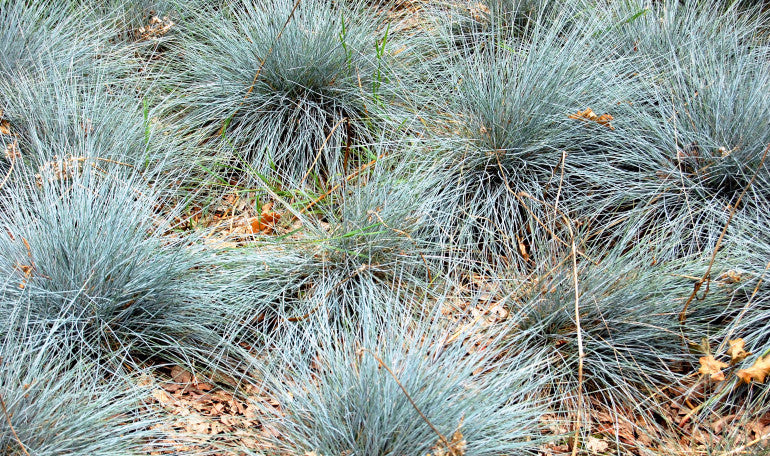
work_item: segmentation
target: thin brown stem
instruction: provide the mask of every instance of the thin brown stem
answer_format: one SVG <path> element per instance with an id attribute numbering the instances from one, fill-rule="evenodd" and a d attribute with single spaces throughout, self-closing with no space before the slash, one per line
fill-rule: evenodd
<path id="1" fill-rule="evenodd" d="M 579 289 L 578 279 L 577 260 L 575 241 L 573 230 L 569 224 L 568 226 L 571 236 L 571 251 L 575 296 L 575 302 L 574 306 L 578 349 L 578 384 L 577 395 L 578 401 L 577 418 L 575 426 L 575 433 L 573 443 L 572 456 L 577 455 L 579 436 L 582 423 L 581 421 L 583 404 L 583 395 L 582 388 L 584 372 L 584 360 L 585 356 L 583 344 L 582 331 L 580 316 Z"/>
<path id="2" fill-rule="evenodd" d="M 324 141 L 318 151 L 312 163 L 302 178 L 299 185 L 302 186 L 312 170 L 316 165 L 320 157 L 322 152 L 325 148 L 329 140 L 334 132 L 339 126 L 343 122 L 347 120 L 345 116 L 337 122 L 326 137 Z"/>
<path id="3" fill-rule="evenodd" d="M 692 293 L 691 293 L 679 315 L 679 320 L 680 324 L 684 324 L 686 320 L 687 312 L 689 306 L 696 297 L 701 287 L 706 283 L 707 287 L 702 297 L 696 299 L 703 300 L 708 292 L 708 287 L 710 283 L 710 275 L 717 254 L 720 248 L 725 235 L 732 220 L 744 196 L 752 185 L 763 166 L 768 153 L 770 150 L 770 143 L 765 149 L 759 164 L 752 177 L 741 193 L 736 201 L 731 208 L 728 218 L 714 248 L 706 271 L 700 279 L 694 284 Z"/>
<path id="4" fill-rule="evenodd" d="M 406 398 L 421 417 L 438 436 L 440 440 L 446 447 L 446 448 L 451 450 L 450 442 L 430 421 L 416 404 L 403 385 L 398 379 L 394 372 L 390 368 L 380 357 L 370 350 L 364 347 L 358 350 L 360 354 L 367 352 L 376 360 L 381 367 L 385 368 L 403 392 Z"/>
<path id="5" fill-rule="evenodd" d="M 272 54 L 275 45 L 280 39 L 289 23 L 294 16 L 295 12 L 301 1 L 302 0 L 296 0 L 289 15 L 276 37 L 273 44 L 268 50 L 264 57 L 261 58 L 260 63 L 252 82 L 243 99 L 230 118 L 233 118 L 244 104 L 253 91 L 261 72 L 268 57 Z M 219 136 L 223 136 L 229 123 L 225 122 L 220 129 L 218 133 Z"/>
<path id="6" fill-rule="evenodd" d="M 576 326 L 578 350 L 578 365 L 577 408 L 575 430 L 573 441 L 572 456 L 576 456 L 578 449 L 580 431 L 582 424 L 582 415 L 584 403 L 582 386 L 584 374 L 584 360 L 585 356 L 583 344 L 582 329 L 580 317 L 579 284 L 578 279 L 577 256 L 577 252 L 575 240 L 575 234 L 572 227 L 572 222 L 563 214 L 565 222 L 570 234 L 572 267 L 575 297 L 574 308 Z M 562 161 L 562 167 L 559 190 L 561 190 L 563 176 L 566 157 L 566 153 L 563 152 Z M 558 204 L 558 194 L 555 206 L 553 211 L 557 211 L 556 204 Z"/>
<path id="7" fill-rule="evenodd" d="M 30 456 L 25 447 L 23 443 L 16 432 L 14 428 L 9 414 L 7 410 L 6 404 L 3 398 L 2 393 L 0 393 L 0 405 L 2 406 L 3 412 L 9 425 L 11 431 L 19 446 L 23 452 L 26 456 Z"/>

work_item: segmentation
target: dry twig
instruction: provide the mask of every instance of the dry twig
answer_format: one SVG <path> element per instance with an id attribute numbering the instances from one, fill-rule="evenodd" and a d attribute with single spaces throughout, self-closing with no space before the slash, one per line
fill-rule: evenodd
<path id="1" fill-rule="evenodd" d="M 360 357 L 364 352 L 368 352 L 371 356 L 375 358 L 380 366 L 386 369 L 386 370 L 392 377 L 403 392 L 405 396 L 410 403 L 420 416 L 438 436 L 442 444 L 444 444 L 447 448 L 451 450 L 452 446 L 449 440 L 434 426 L 417 405 L 394 373 L 390 368 L 380 357 L 370 350 L 364 347 L 358 349 Z"/>
<path id="2" fill-rule="evenodd" d="M 26 456 L 30 456 L 23 443 L 16 432 L 14 428 L 4 400 L 1 392 L 0 395 L 0 405 L 2 406 L 3 412 L 9 425 L 11 431 L 19 446 L 23 452 Z"/>
<path id="3" fill-rule="evenodd" d="M 274 48 L 273 44 L 268 50 L 264 57 L 260 60 L 260 63 L 252 82 L 243 99 L 236 110 L 229 118 L 233 118 L 246 101 L 250 95 L 252 93 L 263 68 L 267 58 L 272 54 Z M 289 15 L 276 37 L 274 43 L 278 41 L 282 37 L 283 33 L 291 20 L 294 16 L 295 12 L 301 1 L 302 0 L 296 0 Z M 219 136 L 224 135 L 228 122 L 225 122 L 218 133 Z"/>
<path id="4" fill-rule="evenodd" d="M 702 277 L 694 284 L 692 292 L 679 315 L 679 320 L 680 324 L 684 324 L 686 319 L 687 310 L 692 301 L 696 298 L 697 294 L 704 283 L 706 283 L 706 287 L 703 296 L 697 300 L 704 300 L 709 290 L 710 280 L 710 275 L 715 259 L 728 228 L 744 196 L 752 185 L 763 166 L 768 153 L 770 150 L 770 143 L 765 149 L 759 164 L 752 177 L 741 193 L 736 201 L 731 208 L 730 213 L 723 229 L 717 241 L 713 251 L 706 271 Z"/>
<path id="5" fill-rule="evenodd" d="M 329 140 L 334 132 L 342 122 L 348 120 L 346 117 L 342 117 L 333 127 L 325 139 L 318 151 L 312 163 L 308 168 L 306 172 L 303 176 L 301 180 L 299 185 L 302 186 L 319 159 L 322 152 L 325 148 Z"/>

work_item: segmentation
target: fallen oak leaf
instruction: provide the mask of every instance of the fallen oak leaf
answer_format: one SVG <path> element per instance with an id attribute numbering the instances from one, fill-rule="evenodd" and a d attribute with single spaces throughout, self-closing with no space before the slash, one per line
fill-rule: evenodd
<path id="1" fill-rule="evenodd" d="M 281 214 L 274 212 L 267 212 L 269 213 L 264 213 L 252 219 L 251 223 L 250 223 L 252 231 L 255 234 L 262 232 L 265 232 L 265 234 L 269 234 L 277 221 L 281 218 Z"/>
<path id="2" fill-rule="evenodd" d="M 158 16 L 153 16 L 147 25 L 137 28 L 137 34 L 138 38 L 146 40 L 155 39 L 162 37 L 168 33 L 174 25 L 174 22 L 167 16 L 160 17 Z"/>
<path id="3" fill-rule="evenodd" d="M 254 218 L 250 222 L 251 230 L 253 234 L 257 234 L 261 233 L 270 235 L 273 230 L 274 226 L 281 217 L 281 214 L 272 210 L 273 204 L 271 201 L 262 206 L 261 214 Z"/>
<path id="4" fill-rule="evenodd" d="M 758 358 L 750 368 L 738 370 L 736 374 L 743 382 L 749 384 L 753 381 L 760 383 L 764 383 L 765 378 L 770 374 L 770 355 Z"/>
<path id="5" fill-rule="evenodd" d="M 590 120 L 595 121 L 598 117 L 591 108 L 587 108 L 587 109 L 583 111 L 579 111 L 575 114 L 569 115 L 568 118 L 578 120 Z"/>
<path id="6" fill-rule="evenodd" d="M 724 373 L 720 370 L 729 366 L 728 364 L 717 360 L 711 355 L 700 357 L 699 361 L 701 365 L 698 372 L 703 375 L 709 375 L 712 381 L 723 381 L 725 378 Z"/>
<path id="7" fill-rule="evenodd" d="M 603 114 L 596 119 L 596 122 L 611 129 L 612 130 L 614 130 L 614 128 L 610 123 L 610 122 L 615 119 L 609 114 Z"/>
<path id="8" fill-rule="evenodd" d="M 609 114 L 604 114 L 600 116 L 595 113 L 591 108 L 587 108 L 587 109 L 583 111 L 579 111 L 575 114 L 568 115 L 568 118 L 577 120 L 590 121 L 595 122 L 612 130 L 614 129 L 610 122 L 615 119 Z"/>
<path id="9" fill-rule="evenodd" d="M 743 360 L 752 354 L 752 353 L 745 351 L 745 341 L 741 338 L 736 339 L 728 341 L 729 347 L 727 353 L 731 358 L 730 364 L 733 365 Z"/>

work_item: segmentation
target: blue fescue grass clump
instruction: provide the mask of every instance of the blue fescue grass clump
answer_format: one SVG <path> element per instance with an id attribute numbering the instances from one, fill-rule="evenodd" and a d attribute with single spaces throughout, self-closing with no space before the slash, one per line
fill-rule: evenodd
<path id="1" fill-rule="evenodd" d="M 221 256 L 219 269 L 213 274 L 222 276 L 230 284 L 221 297 L 252 317 L 244 320 L 270 323 L 306 320 L 321 310 L 338 319 L 357 314 L 369 302 L 383 302 L 393 295 L 401 296 L 415 308 L 431 284 L 439 286 L 440 280 L 433 272 L 432 247 L 417 234 L 421 221 L 418 211 L 420 191 L 409 183 L 421 172 L 394 159 L 382 158 L 373 171 L 361 175 L 358 180 L 327 196 L 325 200 L 296 209 L 291 206 L 273 208 L 283 212 L 282 223 L 290 225 L 290 232 L 275 239 L 263 238 L 252 245 Z M 248 327 L 233 328 L 233 335 Z"/>
<path id="2" fill-rule="evenodd" d="M 135 56 L 138 46 L 122 47 L 113 38 L 114 30 L 110 25 L 111 20 L 94 13 L 102 7 L 90 1 L 74 1 L 70 0 L 58 2 L 13 0 L 4 0 L 0 6 L 0 80 L 11 80 L 31 72 L 45 73 L 50 70 L 62 71 L 69 68 L 78 76 L 87 77 L 97 64 L 109 69 L 115 79 L 137 76 L 131 71 L 137 71 L 143 62 Z M 117 16 L 113 10 L 111 17 Z"/>
<path id="3" fill-rule="evenodd" d="M 722 307 L 729 299 L 729 294 L 715 290 L 706 300 L 692 303 L 686 322 L 682 325 L 677 317 L 692 288 L 692 280 L 680 276 L 681 266 L 699 263 L 695 261 L 653 267 L 651 255 L 638 250 L 621 256 L 616 252 L 610 253 L 600 266 L 578 260 L 576 270 L 569 261 L 552 266 L 543 265 L 541 273 L 532 275 L 528 280 L 516 281 L 511 290 L 511 343 L 522 347 L 543 349 L 550 363 L 545 377 L 552 378 L 552 394 L 563 395 L 567 411 L 577 407 L 574 394 L 579 388 L 589 400 L 584 401 L 584 406 L 591 403 L 617 415 L 616 419 L 623 420 L 621 409 L 651 421 L 660 404 L 654 393 L 684 380 L 692 371 L 699 355 L 689 349 L 716 333 L 719 326 L 712 327 L 722 314 Z M 583 363 L 583 384 L 578 382 L 579 351 L 575 302 L 575 274 L 577 274 L 580 325 L 585 356 Z"/>
<path id="4" fill-rule="evenodd" d="M 273 366 L 263 364 L 263 374 L 272 396 L 279 402 L 282 411 L 267 423 L 282 435 L 274 442 L 276 454 L 298 453 L 380 455 L 385 454 L 423 454 L 434 451 L 433 447 L 443 448 L 439 433 L 447 440 L 462 445 L 466 454 L 492 455 L 505 454 L 530 454 L 536 452 L 539 436 L 540 405 L 531 396 L 539 381 L 533 375 L 537 357 L 529 353 L 517 358 L 500 361 L 501 351 L 492 349 L 469 350 L 473 343 L 463 344 L 464 336 L 452 341 L 446 341 L 456 328 L 436 316 L 415 320 L 411 313 L 403 313 L 396 301 L 386 305 L 369 303 L 369 309 L 389 308 L 387 313 L 367 312 L 341 326 L 326 324 L 323 315 L 305 330 L 296 327 L 296 337 L 288 338 L 271 353 Z"/>
<path id="5" fill-rule="evenodd" d="M 607 17 L 619 24 L 608 32 L 621 37 L 614 50 L 626 69 L 619 81 L 631 89 L 627 100 L 613 109 L 615 130 L 602 137 L 608 159 L 608 171 L 601 173 L 585 172 L 582 177 L 597 189 L 574 198 L 576 212 L 601 214 L 595 227 L 616 226 L 610 231 L 625 238 L 624 242 L 636 242 L 647 234 L 661 259 L 708 251 L 714 245 L 732 207 L 755 173 L 756 181 L 742 202 L 739 211 L 759 211 L 767 204 L 768 164 L 760 164 L 763 150 L 770 141 L 767 119 L 770 106 L 767 54 L 768 48 L 760 33 L 767 18 L 752 15 L 743 16 L 732 8 L 725 10 L 714 3 L 682 2 L 648 5 L 642 2 L 615 5 Z M 625 17 L 635 19 L 616 22 Z"/>
<path id="6" fill-rule="evenodd" d="M 110 68 L 94 65 L 87 78 L 71 67 L 29 73 L 14 80 L 0 80 L 5 118 L 9 121 L 16 156 L 7 158 L 15 169 L 7 174 L 2 190 L 0 222 L 6 231 L 0 244 L 4 277 L 0 314 L 7 315 L 14 310 L 16 298 L 28 296 L 30 320 L 56 324 L 63 336 L 82 342 L 74 345 L 100 362 L 112 362 L 112 353 L 170 353 L 185 358 L 185 341 L 196 337 L 197 324 L 209 315 L 198 307 L 199 320 L 185 318 L 196 313 L 187 306 L 192 301 L 186 279 L 196 262 L 194 239 L 173 233 L 175 216 L 186 198 L 177 188 L 186 180 L 192 161 L 188 150 L 157 117 L 157 109 L 142 96 L 148 96 L 129 81 L 115 78 Z"/>
<path id="7" fill-rule="evenodd" d="M 9 187 L 3 196 L 3 209 L 0 219 L 4 234 L 0 240 L 0 267 L 3 277 L 1 314 L 6 316 L 13 312 L 19 299 L 26 299 L 30 321 L 56 324 L 63 337 L 82 342 L 82 349 L 96 357 L 109 359 L 111 351 L 150 351 L 161 350 L 190 328 L 174 328 L 175 314 L 184 296 L 182 279 L 193 264 L 184 237 L 164 236 L 170 227 L 155 210 L 164 202 L 156 198 L 152 189 L 139 178 L 102 174 L 96 162 L 72 162 L 64 172 L 43 174 L 38 182 L 28 180 Z"/>
<path id="8" fill-rule="evenodd" d="M 345 156 L 351 145 L 369 144 L 379 124 L 373 121 L 389 101 L 388 89 L 389 29 L 383 17 L 362 2 L 345 2 L 303 1 L 296 6 L 289 0 L 250 0 L 227 4 L 222 9 L 204 8 L 189 17 L 180 35 L 178 78 L 184 94 L 180 100 L 183 117 L 179 120 L 191 132 L 204 134 L 207 138 L 222 137 L 261 173 L 297 179 L 310 170 L 320 176 L 332 177 L 341 172 Z"/>
<path id="9" fill-rule="evenodd" d="M 128 77 L 139 77 L 139 82 L 156 87 L 160 93 L 166 91 L 165 80 L 167 76 L 168 56 L 178 44 L 176 40 L 180 24 L 185 21 L 184 11 L 194 11 L 202 7 L 213 7 L 222 2 L 194 0 L 143 0 L 94 2 L 81 0 L 79 8 L 86 12 L 88 24 L 99 24 L 101 32 L 100 42 L 110 46 L 121 62 L 128 70 L 123 76 Z"/>
<path id="10" fill-rule="evenodd" d="M 426 19 L 429 25 L 424 32 L 436 47 L 432 51 L 424 50 L 443 59 L 454 57 L 464 58 L 480 51 L 493 49 L 503 45 L 506 40 L 526 40 L 535 29 L 537 23 L 552 19 L 558 9 L 548 2 L 540 0 L 490 0 L 476 3 L 436 3 L 426 5 Z M 438 66 L 444 71 L 452 71 L 451 66 Z M 572 8 L 573 2 L 568 5 L 561 5 L 566 9 Z"/>
<path id="11" fill-rule="evenodd" d="M 150 392 L 125 378 L 115 377 L 86 358 L 73 356 L 72 345 L 79 342 L 60 337 L 55 328 L 30 320 L 18 311 L 7 323 L 11 326 L 0 331 L 0 398 L 3 402 L 2 417 L 0 421 L 0 453 L 7 455 L 26 455 L 31 454 L 45 456 L 83 454 L 93 455 L 142 454 L 157 435 L 151 428 L 159 419 L 142 406 L 142 401 L 148 397 Z M 26 297 L 16 302 L 18 310 L 26 308 L 29 304 Z"/>
<path id="12" fill-rule="evenodd" d="M 558 16 L 534 18 L 527 38 L 498 39 L 494 48 L 484 48 L 467 57 L 450 63 L 443 96 L 448 102 L 441 108 L 454 114 L 439 155 L 441 179 L 429 200 L 436 208 L 426 210 L 434 216 L 443 234 L 437 235 L 442 241 L 472 252 L 477 259 L 487 261 L 495 257 L 506 257 L 509 263 L 521 263 L 516 235 L 530 243 L 536 242 L 529 233 L 540 232 L 539 223 L 553 222 L 554 209 L 541 201 L 548 201 L 550 205 L 568 198 L 572 181 L 560 179 L 565 166 L 569 170 L 595 165 L 597 161 L 583 150 L 591 146 L 593 136 L 612 126 L 567 117 L 589 107 L 599 114 L 606 112 L 624 97 L 624 92 L 611 84 L 620 65 L 597 57 L 600 47 L 611 43 L 600 43 L 591 35 L 604 24 L 597 20 L 573 21 L 582 10 L 574 3 L 568 3 Z"/>
<path id="13" fill-rule="evenodd" d="M 5 129 L 11 130 L 0 133 L 0 144 L 5 152 L 15 142 L 12 115 L 9 111 L 8 99 L 15 95 L 17 88 L 25 87 L 28 82 L 29 74 L 35 72 L 43 74 L 49 71 L 60 71 L 66 68 L 73 68 L 79 75 L 90 66 L 95 51 L 85 44 L 87 35 L 78 32 L 81 16 L 64 4 L 56 5 L 44 2 L 29 3 L 24 1 L 5 0 L 0 3 L 0 86 L 0 121 Z M 9 160 L 13 157 L 2 157 L 0 161 L 0 169 L 4 171 L 9 168 Z"/>
<path id="14" fill-rule="evenodd" d="M 172 127 L 158 116 L 165 102 L 130 81 L 116 79 L 111 71 L 103 66 L 94 66 L 88 78 L 78 75 L 72 67 L 34 72 L 12 79 L 0 79 L 0 108 L 12 134 L 3 136 L 3 141 L 16 143 L 19 161 L 27 164 L 27 174 L 40 174 L 61 172 L 65 168 L 81 166 L 85 161 L 92 163 L 102 172 L 122 175 L 143 174 L 146 180 L 158 183 L 157 190 L 172 191 L 186 179 L 195 163 L 196 151 L 174 134 Z"/>
<path id="15" fill-rule="evenodd" d="M 72 8 L 67 2 L 52 3 L 48 2 L 28 2 L 20 0 L 4 0 L 0 5 L 0 76 L 7 78 L 39 65 L 44 67 L 55 68 L 75 64 L 83 64 L 94 53 L 93 44 L 87 42 L 88 33 L 76 26 L 82 19 L 82 12 Z"/>

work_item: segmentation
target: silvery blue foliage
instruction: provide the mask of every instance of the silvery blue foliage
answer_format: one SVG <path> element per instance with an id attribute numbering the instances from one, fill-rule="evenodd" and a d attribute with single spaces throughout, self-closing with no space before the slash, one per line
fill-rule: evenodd
<path id="1" fill-rule="evenodd" d="M 64 337 L 82 342 L 83 349 L 90 351 L 98 358 L 117 350 L 157 347 L 159 341 L 188 329 L 173 330 L 175 314 L 184 298 L 183 279 L 193 263 L 184 239 L 162 235 L 170 228 L 156 213 L 156 205 L 163 202 L 154 198 L 153 189 L 139 178 L 102 173 L 96 160 L 62 161 L 53 167 L 42 171 L 37 182 L 33 179 L 16 183 L 4 192 L 0 217 L 3 233 L 0 237 L 0 270 L 4 279 L 1 293 L 0 312 L 4 317 L 13 312 L 19 300 L 25 298 L 29 320 L 55 323 Z"/>
<path id="2" fill-rule="evenodd" d="M 356 158 L 359 154 L 357 146 L 370 144 L 378 127 L 374 119 L 385 120 L 381 112 L 387 111 L 391 99 L 388 88 L 389 28 L 383 15 L 361 1 L 346 2 L 304 1 L 297 4 L 289 0 L 249 0 L 229 3 L 221 8 L 203 8 L 196 14 L 189 14 L 180 35 L 178 78 L 184 94 L 180 99 L 181 123 L 193 134 L 202 133 L 209 138 L 219 137 L 235 148 L 236 155 L 248 161 L 261 174 L 277 174 L 287 178 L 298 179 L 310 170 L 321 176 L 333 177 L 342 171 L 344 157 Z"/>
<path id="3" fill-rule="evenodd" d="M 0 422 L 0 450 L 3 454 L 14 455 L 31 454 L 45 456 L 83 454 L 95 455 L 142 454 L 151 448 L 151 442 L 160 435 L 149 428 L 158 422 L 158 417 L 141 405 L 150 393 L 149 389 L 137 386 L 134 378 L 114 376 L 86 358 L 72 356 L 79 341 L 61 337 L 56 327 L 60 322 L 53 321 L 49 326 L 23 314 L 30 304 L 28 297 L 22 297 L 16 304 L 16 311 L 0 334 L 0 397 L 3 402 L 3 418 Z"/>
<path id="4" fill-rule="evenodd" d="M 316 324 L 303 324 L 296 328 L 294 337 L 287 338 L 270 353 L 276 366 L 273 370 L 266 368 L 265 377 L 273 396 L 281 405 L 282 413 L 269 422 L 282 436 L 274 442 L 278 451 L 365 455 L 402 454 L 425 454 L 440 441 L 437 431 L 450 440 L 457 430 L 465 441 L 467 454 L 491 455 L 508 454 L 528 454 L 536 452 L 541 404 L 531 396 L 540 381 L 533 376 L 539 358 L 535 351 L 503 357 L 503 351 L 492 348 L 470 351 L 463 341 L 467 335 L 461 331 L 459 340 L 448 341 L 453 328 L 440 318 L 426 316 L 416 320 L 412 314 L 398 310 L 398 302 L 386 306 L 370 303 L 370 309 L 389 308 L 386 313 L 366 312 L 342 326 L 328 326 L 321 317 Z"/>

